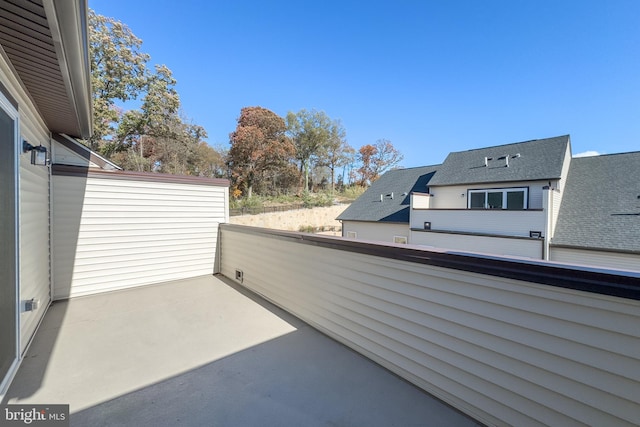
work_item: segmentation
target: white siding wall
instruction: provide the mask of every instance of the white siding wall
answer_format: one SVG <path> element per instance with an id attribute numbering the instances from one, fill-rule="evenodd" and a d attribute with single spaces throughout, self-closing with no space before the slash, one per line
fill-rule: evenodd
<path id="1" fill-rule="evenodd" d="M 359 240 L 375 241 L 391 243 L 394 241 L 394 236 L 405 236 L 409 239 L 410 230 L 408 224 L 391 224 L 380 222 L 369 222 L 343 221 L 342 225 L 343 229 L 343 236 L 347 237 L 347 232 L 356 232 L 357 234 L 356 238 Z"/>
<path id="2" fill-rule="evenodd" d="M 21 301 L 34 299 L 40 302 L 37 310 L 26 312 L 22 310 L 20 316 L 21 326 L 21 351 L 25 350 L 40 321 L 50 301 L 50 274 L 49 183 L 49 167 L 30 165 L 30 152 L 20 155 L 20 294 Z M 34 145 L 43 145 L 49 148 L 48 135 L 44 130 L 30 125 L 27 120 L 21 120 L 22 137 Z M 21 311 L 24 307 L 24 303 L 20 303 Z"/>
<path id="3" fill-rule="evenodd" d="M 569 248 L 553 247 L 550 248 L 550 260 L 565 263 L 583 265 L 591 267 L 601 267 L 605 268 L 627 270 L 640 272 L 640 254 L 616 253 L 603 251 L 585 250 Z"/>
<path id="4" fill-rule="evenodd" d="M 19 238 L 20 242 L 19 257 L 19 270 L 20 278 L 19 289 L 21 301 L 34 298 L 40 301 L 39 309 L 28 312 L 23 311 L 24 305 L 20 303 L 20 353 L 24 352 L 50 302 L 49 211 L 49 167 L 30 165 L 30 153 L 22 153 L 22 140 L 26 139 L 32 145 L 44 145 L 50 150 L 48 129 L 20 83 L 13 74 L 3 55 L 0 55 L 0 79 L 19 105 L 20 139 L 17 150 L 19 154 Z"/>
<path id="5" fill-rule="evenodd" d="M 54 298 L 65 298 L 209 274 L 213 274 L 219 223 L 228 220 L 228 188 L 221 186 L 127 180 L 99 177 L 86 178 L 53 175 L 53 235 Z"/>
<path id="6" fill-rule="evenodd" d="M 524 187 L 529 187 L 529 208 L 534 209 L 542 209 L 542 187 L 548 185 L 548 181 L 533 181 L 531 182 L 502 182 L 493 184 L 491 183 L 467 185 L 445 186 L 441 186 L 430 187 L 430 192 L 434 197 L 430 200 L 431 208 L 438 209 L 467 209 L 467 190 L 478 189 L 503 188 Z"/>
<path id="7" fill-rule="evenodd" d="M 466 232 L 528 237 L 530 231 L 545 231 L 545 213 L 541 211 L 526 211 L 479 209 L 481 210 L 455 210 L 425 209 L 425 210 L 411 210 L 411 228 L 424 229 L 424 222 L 431 222 L 431 229 L 436 230 Z"/>
<path id="8" fill-rule="evenodd" d="M 636 301 L 401 261 L 299 243 L 299 239 L 241 232 L 238 226 L 224 226 L 221 235 L 222 274 L 233 279 L 237 268 L 243 271 L 245 287 L 265 297 L 324 332 L 477 419 L 490 425 L 511 426 L 575 426 L 580 425 L 629 426 L 638 424 L 640 385 L 640 302 Z"/>
<path id="9" fill-rule="evenodd" d="M 498 255 L 502 255 L 533 258 L 538 259 L 542 259 L 542 240 L 538 239 L 534 240 L 467 235 L 416 231 L 412 231 L 410 241 L 412 244 L 428 246 L 447 250 L 473 252 L 488 253 Z"/>
<path id="10" fill-rule="evenodd" d="M 551 238 L 554 236 L 560 207 L 562 200 L 562 193 L 558 190 L 553 190 L 551 193 L 551 201 L 552 205 L 551 218 L 551 223 L 549 228 L 550 232 L 548 237 Z"/>

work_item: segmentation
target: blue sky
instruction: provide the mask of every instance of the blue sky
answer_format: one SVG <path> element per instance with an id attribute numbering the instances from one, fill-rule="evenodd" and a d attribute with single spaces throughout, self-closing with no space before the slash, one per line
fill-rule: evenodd
<path id="1" fill-rule="evenodd" d="M 403 167 L 442 163 L 448 152 L 570 134 L 574 155 L 590 151 L 606 154 L 640 150 L 640 0 L 535 0 L 476 0 L 367 2 L 363 1 L 200 1 L 88 0 L 95 12 L 121 20 L 143 41 L 143 50 L 151 55 L 151 63 L 165 64 L 173 71 L 185 115 L 207 130 L 210 144 L 228 146 L 228 134 L 234 130 L 241 107 L 261 105 L 284 117 L 287 112 L 313 108 L 325 111 L 330 118 L 343 120 L 349 143 L 356 148 L 385 137 L 404 154 Z"/>

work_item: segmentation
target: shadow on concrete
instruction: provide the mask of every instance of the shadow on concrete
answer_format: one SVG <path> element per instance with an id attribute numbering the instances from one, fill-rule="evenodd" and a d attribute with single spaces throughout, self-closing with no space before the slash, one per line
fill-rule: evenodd
<path id="1" fill-rule="evenodd" d="M 46 403 L 71 403 L 71 426 L 243 426 L 476 426 L 476 422 L 373 362 L 324 335 L 298 319 L 224 277 L 216 276 L 72 300 L 83 306 L 56 311 L 54 306 L 33 345 L 35 353 L 28 354 L 9 395 L 13 398 L 38 391 L 30 400 L 47 399 Z M 38 355 L 38 347 L 52 348 L 54 356 Z M 135 301 L 144 298 L 150 311 L 142 311 Z M 100 358 L 104 347 L 113 351 L 108 357 Z M 149 341 L 139 347 L 136 339 Z M 120 333 L 111 331 L 121 325 Z M 156 329 L 162 330 L 162 334 L 154 335 Z"/>

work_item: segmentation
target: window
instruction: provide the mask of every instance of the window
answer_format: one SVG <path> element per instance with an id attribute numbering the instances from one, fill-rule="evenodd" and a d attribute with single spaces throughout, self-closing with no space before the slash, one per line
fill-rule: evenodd
<path id="1" fill-rule="evenodd" d="M 393 241 L 394 243 L 401 244 L 407 244 L 408 242 L 408 240 L 406 236 L 394 236 Z"/>
<path id="2" fill-rule="evenodd" d="M 497 209 L 516 210 L 527 209 L 528 192 L 528 188 L 509 188 L 505 189 L 493 189 L 469 190 L 468 205 L 468 209 Z"/>
<path id="3" fill-rule="evenodd" d="M 352 239 L 356 239 L 357 237 L 357 233 L 354 231 L 347 231 L 346 236 L 348 238 Z"/>

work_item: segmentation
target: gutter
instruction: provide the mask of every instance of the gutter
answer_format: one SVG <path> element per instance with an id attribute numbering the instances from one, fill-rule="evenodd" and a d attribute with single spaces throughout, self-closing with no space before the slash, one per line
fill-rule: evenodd
<path id="1" fill-rule="evenodd" d="M 42 0 L 51 33 L 62 75 L 69 98 L 79 126 L 79 137 L 87 139 L 92 135 L 93 127 L 93 116 L 90 73 L 89 50 L 88 15 L 87 0 Z"/>

